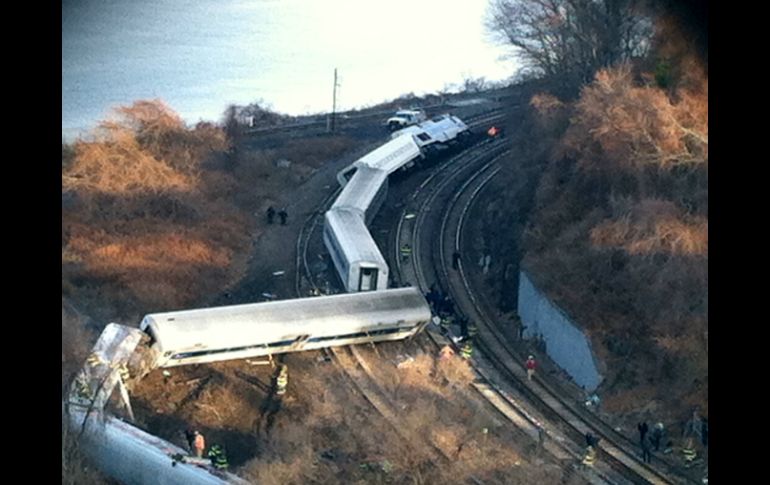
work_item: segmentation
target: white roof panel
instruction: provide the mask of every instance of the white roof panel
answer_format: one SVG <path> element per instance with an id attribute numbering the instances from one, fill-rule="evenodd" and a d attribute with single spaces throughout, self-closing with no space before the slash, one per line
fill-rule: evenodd
<path id="1" fill-rule="evenodd" d="M 348 264 L 354 264 L 360 262 L 370 262 L 384 266 L 388 266 L 365 225 L 363 215 L 360 211 L 339 208 L 325 212 L 326 223 L 333 232 Z"/>
<path id="2" fill-rule="evenodd" d="M 360 166 L 363 165 L 383 170 L 389 174 L 392 173 L 407 163 L 420 155 L 420 149 L 411 136 L 402 136 L 393 139 L 361 158 L 355 163 Z"/>
<path id="3" fill-rule="evenodd" d="M 332 209 L 341 208 L 355 209 L 364 212 L 368 209 L 375 197 L 381 186 L 386 183 L 388 175 L 385 171 L 364 166 L 359 168 L 344 188 L 332 206 Z"/>

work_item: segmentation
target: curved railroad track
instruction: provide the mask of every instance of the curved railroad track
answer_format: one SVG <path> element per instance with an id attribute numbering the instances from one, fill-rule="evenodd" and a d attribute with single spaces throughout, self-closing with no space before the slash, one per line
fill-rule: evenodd
<path id="1" fill-rule="evenodd" d="M 595 415 L 576 405 L 572 400 L 561 397 L 547 381 L 538 378 L 532 383 L 526 382 L 522 356 L 512 353 L 501 328 L 490 315 L 490 311 L 481 305 L 467 278 L 461 260 L 458 272 L 449 269 L 449 255 L 463 246 L 462 229 L 469 210 L 478 195 L 499 170 L 493 160 L 467 169 L 462 167 L 445 175 L 433 174 L 412 196 L 409 204 L 414 212 L 409 215 L 410 206 L 406 207 L 399 218 L 391 254 L 391 260 L 402 280 L 415 282 L 425 292 L 433 284 L 437 284 L 452 296 L 459 314 L 478 324 L 477 346 L 484 354 L 475 366 L 477 371 L 491 383 L 490 372 L 495 371 L 511 384 L 520 396 L 538 404 L 549 420 L 555 420 L 577 444 L 588 431 L 600 438 L 601 456 L 632 483 L 689 483 L 694 481 L 675 466 L 657 456 L 651 465 L 644 464 L 636 455 L 638 447 L 633 441 L 617 432 Z M 414 264 L 402 265 L 398 253 L 398 247 L 408 242 L 413 246 Z M 432 181 L 431 190 L 423 190 Z"/>
<path id="2" fill-rule="evenodd" d="M 475 149 L 456 156 L 434 169 L 415 190 L 399 218 L 394 244 L 388 244 L 391 250 L 382 252 L 392 255 L 391 273 L 401 281 L 415 281 L 425 292 L 431 284 L 429 280 L 431 276 L 451 293 L 458 303 L 459 313 L 471 316 L 479 325 L 481 346 L 487 365 L 476 362 L 474 367 L 483 380 L 474 384 L 474 389 L 515 425 L 530 436 L 537 437 L 539 426 L 546 431 L 546 451 L 566 463 L 576 463 L 582 456 L 581 437 L 589 430 L 602 437 L 600 447 L 610 466 L 601 462 L 586 475 L 591 483 L 673 483 L 663 474 L 640 463 L 625 443 L 616 444 L 617 438 L 593 421 L 578 415 L 546 386 L 533 390 L 521 379 L 524 372 L 515 356 L 505 354 L 499 332 L 478 302 L 462 269 L 453 277 L 447 265 L 447 254 L 461 247 L 463 221 L 478 194 L 500 169 L 496 162 L 505 150 L 503 140 L 495 139 L 480 143 Z M 361 394 L 392 424 L 394 405 L 378 387 L 370 372 L 362 371 L 364 364 L 354 350 L 344 351 L 337 349 L 329 352 Z M 338 187 L 324 199 L 317 210 L 305 220 L 297 240 L 297 267 L 295 285 L 298 296 L 306 296 L 305 283 L 313 290 L 320 289 L 308 260 L 309 249 L 316 228 L 322 223 L 323 214 L 340 192 Z M 428 251 L 422 250 L 431 211 L 441 214 L 438 244 L 427 242 Z M 411 271 L 405 271 L 397 252 L 403 239 L 412 241 L 415 261 Z M 523 398 L 534 401 L 547 410 L 543 414 L 535 413 L 518 403 Z M 404 228 L 410 206 L 417 209 L 409 232 Z M 501 117 L 497 114 L 478 117 L 476 124 L 488 123 Z M 513 383 L 513 390 L 492 384 L 501 378 Z M 439 337 L 431 333 L 432 346 L 440 345 Z M 444 209 L 442 214 L 437 201 L 443 200 Z M 422 255 L 430 254 L 426 265 Z M 555 420 L 556 424 L 544 424 L 549 420 Z"/>

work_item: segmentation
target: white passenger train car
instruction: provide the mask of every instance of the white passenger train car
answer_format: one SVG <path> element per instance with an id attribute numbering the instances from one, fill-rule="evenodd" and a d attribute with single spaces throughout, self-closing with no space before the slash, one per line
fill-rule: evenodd
<path id="1" fill-rule="evenodd" d="M 446 145 L 458 141 L 470 132 L 467 125 L 458 118 L 449 114 L 445 114 L 436 117 L 428 121 L 397 131 L 390 136 L 394 139 L 403 136 L 411 136 L 417 145 L 422 149 L 435 144 Z"/>
<path id="2" fill-rule="evenodd" d="M 157 367 L 165 367 L 246 358 L 257 356 L 343 345 L 402 339 L 418 333 L 431 319 L 430 306 L 417 288 L 403 288 L 383 292 L 357 293 L 173 312 L 146 315 L 139 327 L 151 337 L 151 347 L 157 355 Z"/>
<path id="3" fill-rule="evenodd" d="M 391 140 L 369 153 L 359 159 L 338 173 L 337 178 L 341 186 L 345 186 L 359 167 L 365 166 L 382 170 L 389 174 L 403 167 L 408 165 L 421 156 L 421 152 L 419 147 L 411 137 L 404 137 Z"/>
<path id="4" fill-rule="evenodd" d="M 73 428 L 80 431 L 78 445 L 88 458 L 105 474 L 126 485 L 248 485 L 248 482 L 231 473 L 197 465 L 175 461 L 174 456 L 187 456 L 189 452 L 173 444 L 109 415 L 105 416 L 101 419 L 86 419 L 86 410 L 70 409 L 70 417 Z"/>
<path id="5" fill-rule="evenodd" d="M 383 290 L 387 288 L 389 271 L 387 264 L 379 249 L 369 233 L 363 219 L 358 211 L 340 208 L 326 212 L 323 234 L 323 240 L 346 291 L 351 292 Z"/>
<path id="6" fill-rule="evenodd" d="M 388 174 L 384 171 L 367 167 L 360 167 L 340 193 L 330 210 L 341 209 L 347 209 L 361 212 L 366 224 L 369 224 L 381 206 L 387 194 L 387 189 L 388 185 L 387 180 Z"/>

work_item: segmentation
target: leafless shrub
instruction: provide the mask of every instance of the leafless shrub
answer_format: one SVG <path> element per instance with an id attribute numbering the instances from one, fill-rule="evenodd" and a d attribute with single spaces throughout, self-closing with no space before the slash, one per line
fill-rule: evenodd
<path id="1" fill-rule="evenodd" d="M 576 111 L 564 141 L 566 153 L 577 159 L 584 167 L 599 166 L 612 166 L 639 169 L 647 164 L 667 168 L 677 165 L 705 163 L 708 159 L 708 84 L 705 79 L 698 91 L 679 90 L 677 102 L 659 88 L 635 85 L 629 64 L 599 71 L 594 82 L 583 89 L 580 99 L 576 104 Z"/>
<path id="2" fill-rule="evenodd" d="M 221 130 L 203 123 L 191 130 L 186 128 L 179 117 L 161 101 L 138 101 L 131 106 L 118 108 L 116 119 L 101 123 L 96 141 L 77 141 L 73 162 L 63 170 L 63 187 L 81 202 L 63 213 L 63 232 L 62 262 L 67 264 L 67 287 L 72 287 L 72 280 L 112 281 L 128 289 L 133 297 L 153 307 L 180 307 L 207 293 L 215 292 L 239 276 L 244 269 L 232 263 L 248 245 L 245 216 L 222 197 L 235 186 L 234 180 L 222 174 L 201 169 L 203 161 L 225 145 Z"/>
<path id="3" fill-rule="evenodd" d="M 645 199 L 635 206 L 630 211 L 602 223 L 591 230 L 590 237 L 593 245 L 606 248 L 621 248 L 633 255 L 656 254 L 669 254 L 691 256 L 706 256 L 708 251 L 708 220 L 702 217 L 689 217 L 685 219 L 675 205 L 667 200 Z"/>

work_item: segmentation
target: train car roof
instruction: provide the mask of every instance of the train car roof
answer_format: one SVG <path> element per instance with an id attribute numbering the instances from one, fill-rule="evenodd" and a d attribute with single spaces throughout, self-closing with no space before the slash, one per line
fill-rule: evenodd
<path id="1" fill-rule="evenodd" d="M 326 212 L 325 216 L 326 222 L 335 235 L 339 249 L 343 252 L 347 262 L 351 264 L 361 262 L 371 262 L 383 266 L 387 265 L 379 249 L 365 225 L 363 215 L 360 211 L 344 208 L 338 208 Z"/>
<path id="2" fill-rule="evenodd" d="M 364 166 L 359 168 L 345 186 L 332 206 L 332 209 L 341 208 L 350 208 L 359 210 L 365 212 L 371 204 L 381 186 L 386 183 L 388 175 L 385 171 Z"/>
<path id="3" fill-rule="evenodd" d="M 420 155 L 420 149 L 411 136 L 403 136 L 394 138 L 361 158 L 355 162 L 359 166 L 363 165 L 382 170 L 389 174 L 394 172 L 407 163 Z"/>
<path id="4" fill-rule="evenodd" d="M 142 330 L 150 325 L 161 351 L 183 352 L 211 348 L 231 348 L 252 344 L 268 343 L 303 334 L 319 336 L 342 334 L 386 323 L 425 321 L 431 318 L 430 308 L 419 290 L 414 287 L 380 291 L 346 294 L 191 310 L 150 314 L 145 316 L 142 322 Z"/>
<path id="5" fill-rule="evenodd" d="M 421 127 L 430 134 L 433 138 L 437 138 L 439 134 L 443 133 L 446 130 L 453 129 L 465 130 L 467 127 L 464 122 L 453 116 L 449 115 L 443 115 L 428 121 L 420 124 Z"/>

